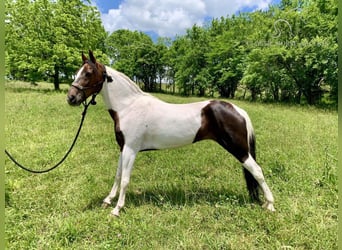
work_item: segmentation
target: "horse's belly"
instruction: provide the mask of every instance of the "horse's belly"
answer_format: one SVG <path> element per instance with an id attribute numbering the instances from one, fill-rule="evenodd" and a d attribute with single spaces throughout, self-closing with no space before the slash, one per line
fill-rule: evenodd
<path id="1" fill-rule="evenodd" d="M 140 150 L 154 150 L 178 147 L 193 143 L 194 140 L 198 131 L 201 126 L 201 110 L 208 103 L 207 101 L 203 102 L 187 104 L 168 104 L 155 99 L 151 99 L 143 105 L 141 104 L 133 109 L 131 107 L 129 115 L 122 119 L 122 129 L 124 133 L 126 143 Z"/>
<path id="2" fill-rule="evenodd" d="M 156 149 L 160 149 L 173 148 L 182 146 L 190 144 L 193 142 L 196 134 L 196 132 L 188 131 L 186 134 L 184 131 L 181 133 L 176 133 L 178 132 L 174 130 L 175 134 L 170 134 L 174 131 L 168 131 L 168 133 L 152 133 L 145 135 L 142 147 L 142 150 Z"/>
<path id="3" fill-rule="evenodd" d="M 181 125 L 177 124 L 173 124 L 171 127 L 170 124 L 165 124 L 165 126 L 159 126 L 150 130 L 148 130 L 144 136 L 142 148 L 143 150 L 152 149 L 158 149 L 173 148 L 183 146 L 189 144 L 191 144 L 194 140 L 197 132 L 200 127 L 200 123 L 196 124 L 194 121 L 190 124 L 185 124 Z"/>
<path id="4" fill-rule="evenodd" d="M 146 131 L 143 137 L 143 149 L 161 149 L 178 147 L 190 144 L 194 141 L 196 135 L 201 125 L 201 121 L 200 114 L 199 115 L 188 117 L 185 119 L 176 116 L 172 118 L 170 117 L 165 118 L 160 117 L 157 123 L 147 125 Z"/>

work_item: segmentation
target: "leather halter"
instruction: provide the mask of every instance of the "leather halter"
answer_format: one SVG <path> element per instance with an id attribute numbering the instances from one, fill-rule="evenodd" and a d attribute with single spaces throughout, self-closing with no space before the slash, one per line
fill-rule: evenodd
<path id="1" fill-rule="evenodd" d="M 113 81 L 112 77 L 107 74 L 106 70 L 105 70 L 102 75 L 102 80 L 96 84 L 91 86 L 83 86 L 76 84 L 78 83 L 73 83 L 70 85 L 78 90 L 82 91 L 85 97 L 85 90 L 96 88 L 101 85 L 107 80 L 107 82 L 111 82 Z M 95 65 L 87 60 L 84 64 L 87 63 L 91 65 L 91 66 L 97 70 L 98 70 Z M 95 95 L 99 93 L 97 92 L 98 93 L 94 93 Z M 101 91 L 102 87 L 102 85 L 100 89 Z M 104 64 L 103 67 L 105 68 Z"/>

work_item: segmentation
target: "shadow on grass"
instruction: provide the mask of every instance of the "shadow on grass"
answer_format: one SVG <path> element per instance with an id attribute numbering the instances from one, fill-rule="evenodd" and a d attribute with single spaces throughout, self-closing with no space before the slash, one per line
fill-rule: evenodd
<path id="1" fill-rule="evenodd" d="M 6 88 L 6 91 L 14 93 L 31 93 L 48 94 L 65 93 L 65 94 L 69 91 L 66 89 L 57 90 L 51 89 L 33 88 L 28 88 L 22 87 L 24 88 Z"/>
<path id="2" fill-rule="evenodd" d="M 208 206 L 227 205 L 244 206 L 251 202 L 247 193 L 237 193 L 230 190 L 223 189 L 215 190 L 202 188 L 198 188 L 193 190 L 187 190 L 180 187 L 173 187 L 167 189 L 163 188 L 156 190 L 128 191 L 126 194 L 126 206 L 133 206 L 152 205 L 159 208 L 174 207 L 192 206 L 200 204 L 210 205 Z M 94 197 L 84 209 L 85 210 L 90 210 L 98 208 L 102 205 L 102 202 L 106 195 L 102 197 Z M 112 202 L 111 207 L 115 207 L 118 196 Z"/>
<path id="3" fill-rule="evenodd" d="M 19 82 L 18 83 L 14 82 L 13 84 L 9 83 L 5 83 L 5 91 L 16 93 L 28 93 L 26 92 L 35 93 L 48 94 L 63 93 L 67 93 L 69 88 L 69 85 L 65 84 L 63 84 L 59 90 L 55 90 L 53 86 L 53 84 L 35 84 Z"/>

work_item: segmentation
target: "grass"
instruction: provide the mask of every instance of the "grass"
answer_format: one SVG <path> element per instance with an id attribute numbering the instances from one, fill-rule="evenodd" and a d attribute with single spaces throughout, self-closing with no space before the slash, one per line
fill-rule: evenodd
<path id="1" fill-rule="evenodd" d="M 260 207 L 249 202 L 240 164 L 229 154 L 213 142 L 207 141 L 177 149 L 139 153 L 137 158 L 126 198 L 126 206 L 119 219 L 109 216 L 112 207 L 105 209 L 101 208 L 102 199 L 108 194 L 113 183 L 119 149 L 115 142 L 112 121 L 105 109 L 102 98 L 98 97 L 96 106 L 90 107 L 82 132 L 73 152 L 62 166 L 48 174 L 34 175 L 17 168 L 7 158 L 5 164 L 5 191 L 6 203 L 5 212 L 7 249 L 207 249 L 337 249 L 338 206 L 337 183 L 337 113 L 313 108 L 233 101 L 250 114 L 257 136 L 257 156 L 267 181 L 275 196 L 275 213 L 266 212 Z M 66 89 L 55 93 L 49 85 L 41 83 L 35 87 L 22 83 L 6 83 L 6 148 L 21 162 L 35 169 L 46 168 L 55 163 L 63 156 L 72 141 L 81 117 L 82 108 L 72 108 L 66 104 Z M 179 103 L 201 100 L 200 98 L 187 98 L 156 94 L 163 100 Z"/>

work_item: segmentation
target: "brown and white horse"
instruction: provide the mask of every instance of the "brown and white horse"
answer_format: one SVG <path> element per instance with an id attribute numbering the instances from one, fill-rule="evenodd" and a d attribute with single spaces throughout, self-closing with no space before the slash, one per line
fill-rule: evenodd
<path id="1" fill-rule="evenodd" d="M 114 184 L 109 194 L 103 201 L 105 206 L 110 205 L 120 186 L 120 193 L 116 207 L 112 210 L 111 215 L 119 216 L 120 209 L 124 206 L 126 192 L 135 159 L 138 152 L 148 150 L 154 150 L 177 147 L 185 145 L 206 139 L 213 139 L 239 160 L 243 164 L 245 177 L 250 196 L 254 200 L 259 201 L 258 187 L 262 189 L 265 199 L 264 208 L 274 212 L 274 199 L 272 193 L 265 181 L 262 170 L 255 160 L 255 139 L 252 125 L 250 119 L 245 111 L 231 103 L 215 100 L 184 104 L 174 104 L 166 103 L 144 92 L 124 74 L 97 62 L 92 52 L 89 50 L 89 60 L 82 52 L 83 65 L 79 70 L 68 92 L 67 100 L 70 105 L 79 105 L 90 96 L 101 92 L 107 108 L 114 122 L 114 128 L 117 142 L 120 148 L 120 153 L 117 171 Z"/>

